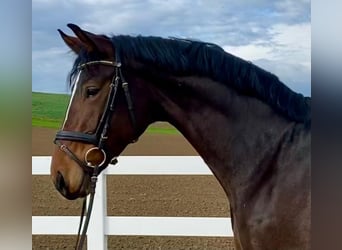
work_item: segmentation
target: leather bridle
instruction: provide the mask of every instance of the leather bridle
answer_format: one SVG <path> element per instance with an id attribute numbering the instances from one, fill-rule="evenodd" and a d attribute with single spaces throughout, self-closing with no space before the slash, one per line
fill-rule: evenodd
<path id="1" fill-rule="evenodd" d="M 91 134 L 74 131 L 66 131 L 62 130 L 57 132 L 54 143 L 82 168 L 85 172 L 92 173 L 94 167 L 88 158 L 89 153 L 94 150 L 98 150 L 103 156 L 103 161 L 98 165 L 100 173 L 106 166 L 105 164 L 107 156 L 105 149 L 106 147 L 105 143 L 108 138 L 108 132 L 112 116 L 115 109 L 115 101 L 119 87 L 123 88 L 125 95 L 129 113 L 134 131 L 136 131 L 136 120 L 131 96 L 129 91 L 128 84 L 125 80 L 122 74 L 120 62 L 116 62 L 101 60 L 98 61 L 91 61 L 80 65 L 78 68 L 80 70 L 79 74 L 81 74 L 83 69 L 88 66 L 95 65 L 107 65 L 115 68 L 115 74 L 112 79 L 106 105 L 99 123 L 96 129 L 95 133 Z M 66 145 L 61 143 L 62 140 L 67 141 L 76 141 L 94 145 L 94 147 L 88 150 L 84 157 L 84 161 L 78 158 Z M 132 141 L 135 142 L 136 138 Z"/>
<path id="2" fill-rule="evenodd" d="M 87 216 L 83 226 L 82 236 L 79 241 L 80 232 L 83 222 L 83 217 L 85 212 L 86 202 L 86 198 L 84 199 L 76 247 L 76 249 L 82 249 L 91 213 L 95 191 L 97 178 L 98 174 L 108 165 L 106 149 L 106 142 L 108 138 L 108 132 L 113 114 L 115 109 L 115 101 L 119 87 L 122 87 L 125 95 L 130 117 L 134 131 L 136 132 L 136 121 L 132 99 L 129 91 L 128 84 L 123 77 L 121 69 L 121 63 L 117 58 L 116 62 L 103 60 L 91 61 L 78 66 L 79 74 L 81 74 L 85 67 L 96 65 L 104 65 L 116 68 L 115 69 L 115 73 L 110 84 L 110 89 L 104 111 L 97 127 L 95 133 L 91 134 L 74 131 L 66 131 L 62 130 L 57 132 L 54 141 L 55 144 L 73 160 L 86 172 L 91 175 L 90 194 L 90 198 L 87 211 Z M 91 148 L 85 153 L 84 160 L 80 159 L 69 147 L 60 141 L 72 141 L 81 142 L 94 145 L 95 146 Z M 89 157 L 93 151 L 96 151 L 102 155 L 103 159 L 100 163 L 93 163 Z M 117 159 L 113 158 L 110 163 L 115 164 L 117 163 Z M 133 142 L 137 141 L 137 137 L 134 137 Z"/>

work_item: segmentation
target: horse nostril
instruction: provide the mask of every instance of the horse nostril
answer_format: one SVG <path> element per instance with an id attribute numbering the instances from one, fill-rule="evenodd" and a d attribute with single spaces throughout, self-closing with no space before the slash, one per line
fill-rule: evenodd
<path id="1" fill-rule="evenodd" d="M 61 192 L 63 192 L 63 189 L 64 191 L 66 187 L 64 179 L 61 173 L 58 170 L 56 180 L 56 189 Z"/>

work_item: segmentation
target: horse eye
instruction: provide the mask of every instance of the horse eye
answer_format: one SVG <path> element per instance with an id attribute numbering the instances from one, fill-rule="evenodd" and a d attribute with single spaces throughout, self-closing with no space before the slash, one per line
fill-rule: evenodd
<path id="1" fill-rule="evenodd" d="M 86 92 L 86 96 L 87 98 L 90 97 L 94 96 L 98 93 L 100 89 L 95 87 L 89 87 L 91 88 L 87 88 Z"/>

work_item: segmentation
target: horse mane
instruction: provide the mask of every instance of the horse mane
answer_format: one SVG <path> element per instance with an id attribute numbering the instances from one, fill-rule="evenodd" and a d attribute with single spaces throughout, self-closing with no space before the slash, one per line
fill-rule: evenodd
<path id="1" fill-rule="evenodd" d="M 280 81 L 277 76 L 268 72 L 253 64 L 226 52 L 220 47 L 214 44 L 184 39 L 152 37 L 135 36 L 135 37 L 119 35 L 111 38 L 114 47 L 122 60 L 127 59 L 134 58 L 146 63 L 152 64 L 178 75 L 195 74 L 201 76 L 207 76 L 215 80 L 224 84 L 228 84 L 242 94 L 255 97 L 265 102 L 290 119 L 299 122 L 306 122 L 311 121 L 311 99 L 293 91 Z"/>
<path id="2" fill-rule="evenodd" d="M 293 91 L 280 81 L 277 76 L 260 68 L 252 63 L 226 52 L 220 47 L 214 44 L 185 39 L 153 37 L 118 35 L 110 38 L 117 54 L 124 65 L 126 60 L 135 59 L 147 64 L 151 64 L 178 76 L 187 75 L 195 75 L 208 77 L 223 84 L 227 84 L 241 94 L 255 97 L 271 106 L 277 111 L 291 120 L 298 122 L 311 123 L 311 99 Z M 74 69 L 80 61 L 90 60 L 83 57 L 83 60 L 79 57 L 75 62 Z"/>

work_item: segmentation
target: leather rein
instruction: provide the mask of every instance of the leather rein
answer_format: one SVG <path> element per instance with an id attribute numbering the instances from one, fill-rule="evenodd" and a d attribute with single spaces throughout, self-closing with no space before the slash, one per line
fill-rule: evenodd
<path id="1" fill-rule="evenodd" d="M 79 75 L 81 74 L 84 68 L 94 65 L 104 65 L 116 68 L 115 69 L 115 73 L 110 84 L 110 88 L 105 108 L 99 123 L 94 134 L 90 134 L 74 131 L 58 131 L 55 136 L 54 143 L 83 169 L 87 173 L 91 175 L 90 192 L 90 196 L 87 210 L 86 209 L 86 197 L 84 197 L 76 245 L 75 249 L 81 250 L 83 247 L 91 214 L 96 187 L 97 177 L 102 170 L 106 168 L 108 164 L 106 150 L 106 141 L 108 138 L 108 132 L 110 125 L 111 119 L 115 109 L 115 99 L 117 95 L 118 88 L 122 87 L 125 95 L 129 113 L 134 131 L 136 131 L 136 119 L 134 113 L 133 102 L 129 90 L 128 85 L 123 76 L 121 70 L 121 64 L 118 59 L 116 62 L 102 60 L 92 61 L 79 65 L 78 68 L 80 70 Z M 60 141 L 75 141 L 95 145 L 85 153 L 84 160 L 82 160 L 66 145 Z M 95 151 L 102 154 L 103 159 L 101 163 L 93 163 L 90 159 L 90 154 Z M 115 164 L 117 163 L 117 159 L 113 158 L 110 163 Z M 87 211 L 86 218 L 84 224 L 83 221 L 85 210 Z M 82 224 L 83 224 L 82 234 L 81 233 Z M 134 142 L 138 139 L 135 139 L 131 142 Z"/>

